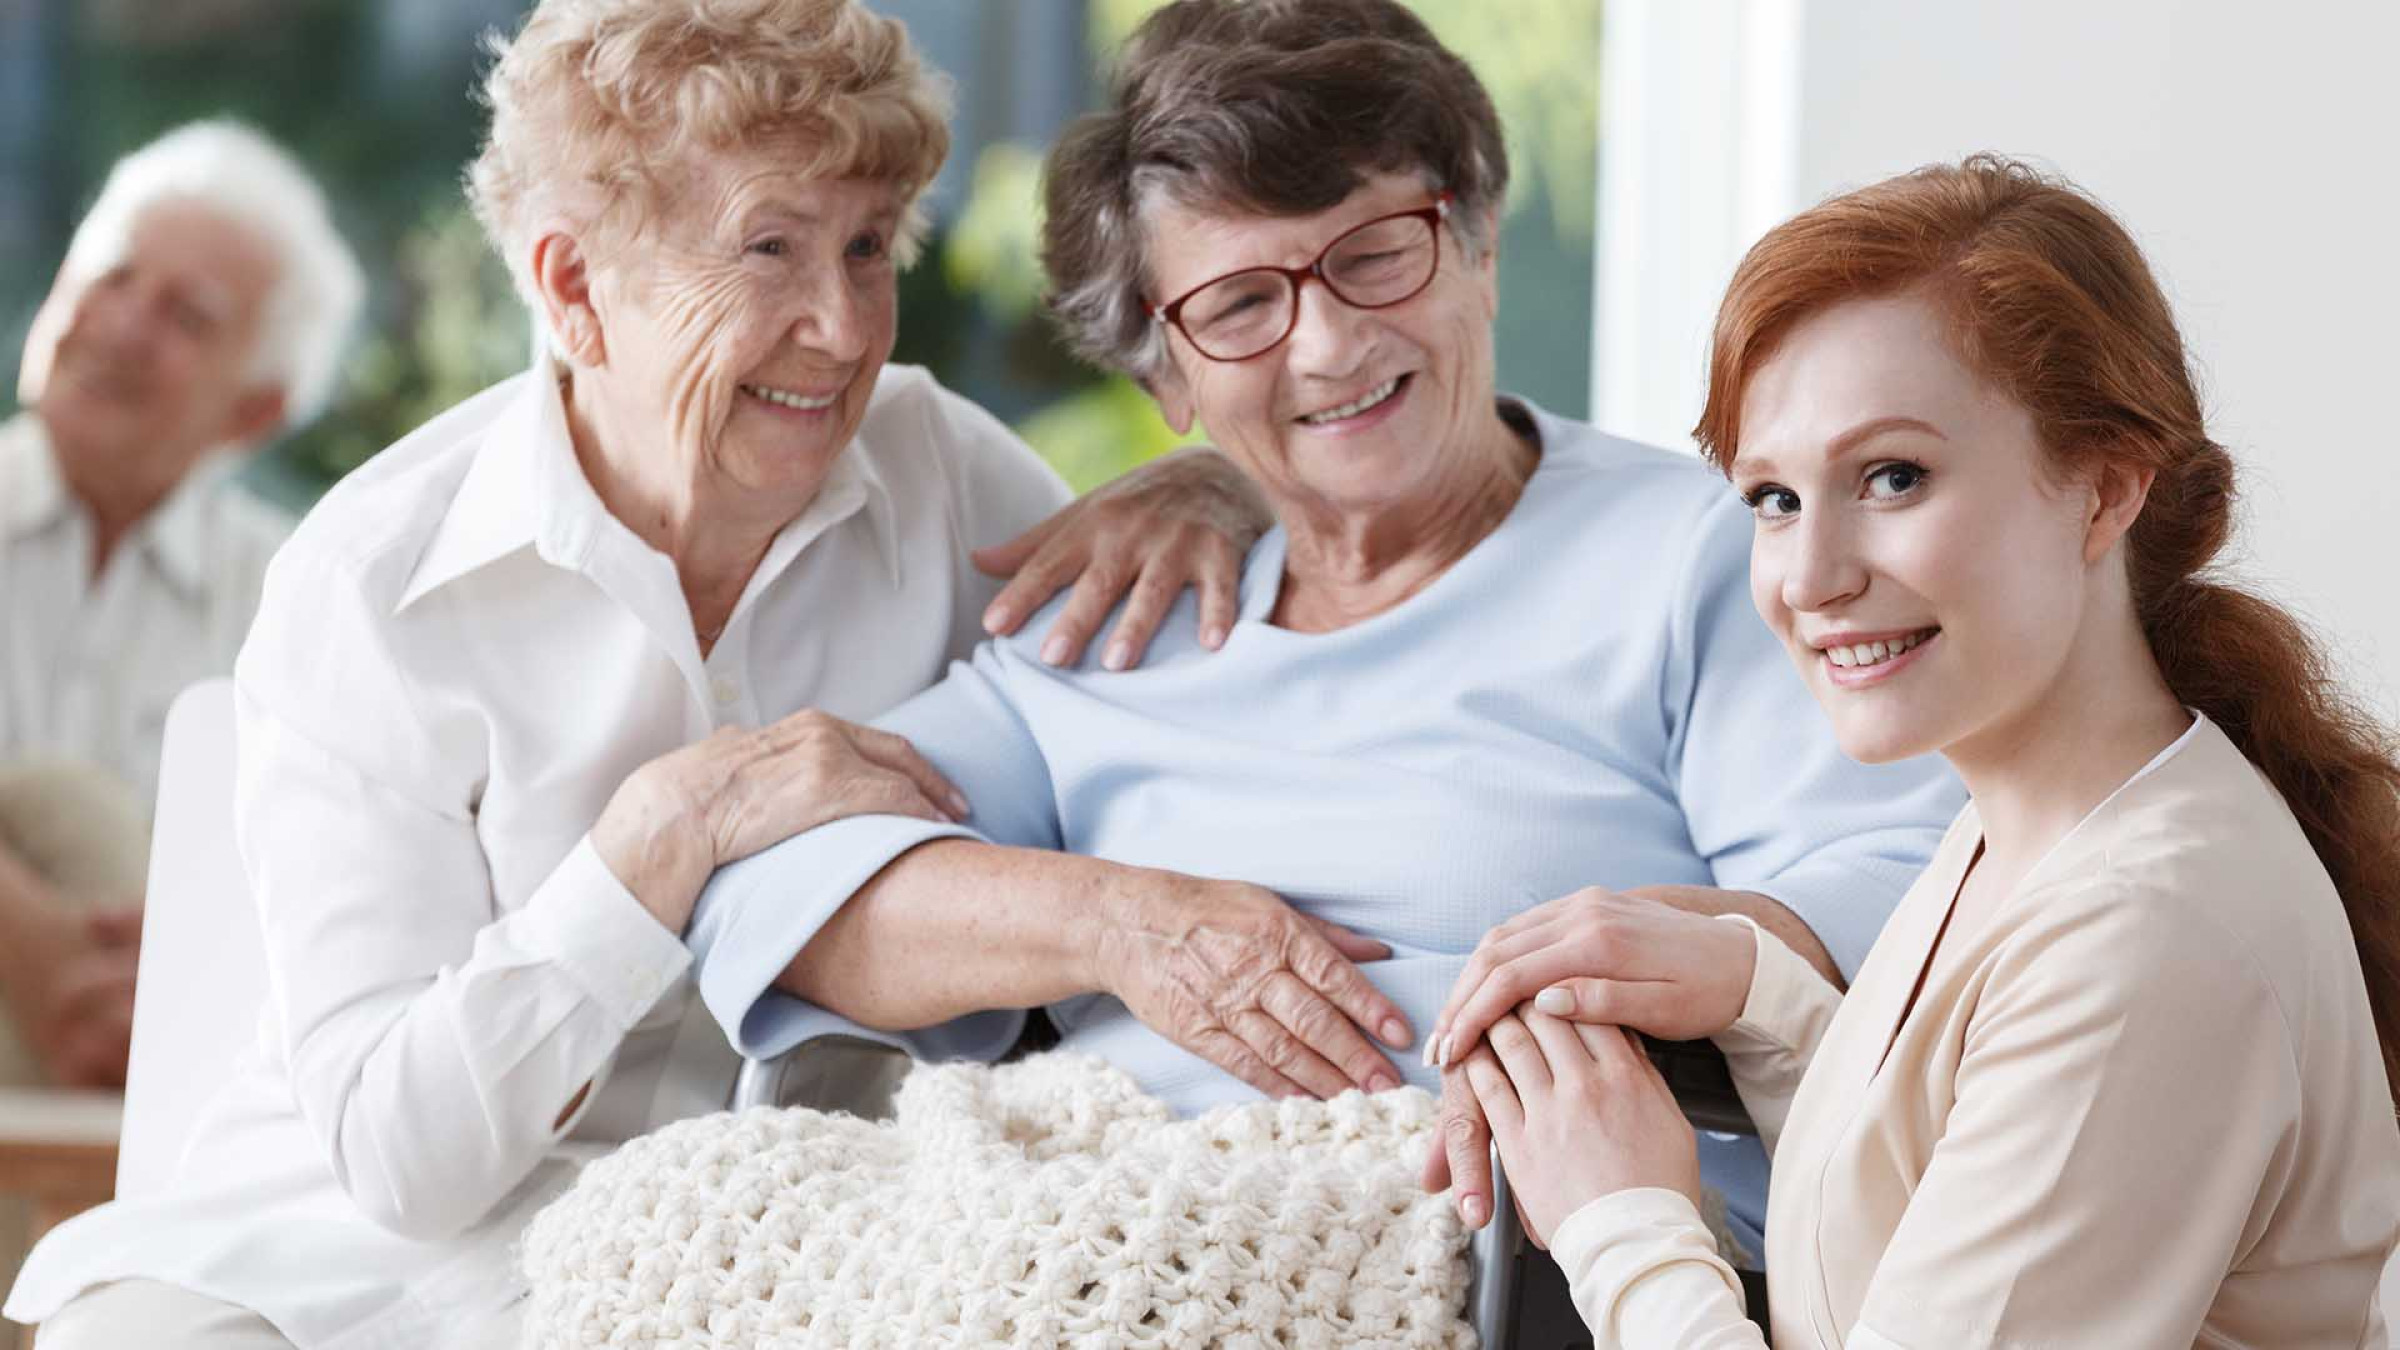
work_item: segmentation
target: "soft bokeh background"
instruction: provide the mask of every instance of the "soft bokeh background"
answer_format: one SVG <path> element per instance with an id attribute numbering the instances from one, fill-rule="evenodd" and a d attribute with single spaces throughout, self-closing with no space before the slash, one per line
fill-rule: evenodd
<path id="1" fill-rule="evenodd" d="M 0 0 L 0 308 L 0 370 L 15 371 L 21 340 L 72 231 L 113 159 L 182 120 L 230 111 L 283 140 L 322 176 L 375 284 L 367 332 L 329 416 L 266 454 L 250 471 L 255 487 L 295 507 L 438 411 L 524 365 L 527 320 L 463 205 L 457 182 L 481 129 L 470 91 L 482 66 L 478 35 L 517 23 L 527 0 Z M 1036 187 L 1041 153 L 1056 129 L 1098 97 L 1100 60 L 1159 0 L 869 0 L 907 23 L 922 50 L 957 83 L 956 149 L 932 197 L 937 234 L 924 259 L 903 280 L 897 360 L 920 363 L 1012 424 L 1081 489 L 1175 444 L 1146 398 L 1124 381 L 1102 378 L 1064 355 L 1038 305 Z M 1500 359 L 1503 385 L 1572 416 L 1587 412 L 1600 0 L 1510 0 L 1503 24 L 1484 0 L 1415 0 L 1415 7 L 1484 77 L 1508 126 L 1517 179 L 1503 236 Z"/>

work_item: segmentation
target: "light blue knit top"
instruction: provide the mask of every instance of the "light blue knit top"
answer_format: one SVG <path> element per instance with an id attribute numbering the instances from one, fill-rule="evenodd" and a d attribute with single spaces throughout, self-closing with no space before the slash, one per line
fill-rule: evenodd
<path id="1" fill-rule="evenodd" d="M 1964 799 L 1938 760 L 1870 768 L 1851 762 L 1747 597 L 1748 513 L 1726 484 L 1697 459 L 1624 441 L 1518 403 L 1502 407 L 1541 440 L 1540 462 L 1510 515 L 1444 574 L 1399 606 L 1338 632 L 1308 635 L 1268 624 L 1284 574 L 1284 533 L 1263 536 L 1247 561 L 1238 620 L 1221 652 L 1200 648 L 1189 593 L 1164 625 L 1146 664 L 1130 672 L 1049 668 L 1035 656 L 1049 613 L 955 665 L 943 682 L 876 721 L 910 739 L 974 804 L 966 828 L 870 816 L 824 826 L 720 871 L 702 896 L 690 933 L 702 996 L 742 1050 L 763 1056 L 846 1022 L 769 987 L 829 914 L 895 857 L 925 840 L 959 835 L 1261 884 L 1304 910 L 1390 943 L 1395 955 L 1364 969 L 1424 1034 L 1480 936 L 1520 910 L 1589 885 L 1697 884 L 1764 892 L 1805 918 L 1846 971 L 1854 969 Z M 1097 1054 L 1126 1069 L 1181 1113 L 1254 1096 L 1252 1089 L 1141 1025 L 1116 999 L 1095 994 L 1052 1007 L 1067 1049 Z M 1014 1040 L 1022 1014 L 998 1011 L 907 1038 L 923 1055 L 993 1056 Z M 1763 1209 L 1763 1167 L 1708 1166 L 1746 1221 Z M 1412 1082 L 1433 1084 L 1414 1056 L 1394 1056 Z"/>

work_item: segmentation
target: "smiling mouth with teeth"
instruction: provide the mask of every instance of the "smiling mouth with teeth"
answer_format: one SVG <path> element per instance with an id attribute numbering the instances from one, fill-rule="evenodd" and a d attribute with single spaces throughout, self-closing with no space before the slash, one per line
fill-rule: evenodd
<path id="1" fill-rule="evenodd" d="M 1400 375 L 1372 389 L 1357 400 L 1315 413 L 1300 416 L 1297 420 L 1305 425 L 1324 425 L 1358 416 L 1383 403 L 1396 393 L 1408 377 Z"/>
<path id="2" fill-rule="evenodd" d="M 771 404 L 800 411 L 819 411 L 832 406 L 839 398 L 839 391 L 816 399 L 766 386 L 745 384 L 738 387 L 743 393 Z"/>
<path id="3" fill-rule="evenodd" d="M 1822 649 L 1824 657 L 1836 667 L 1845 668 L 1869 667 L 1881 664 L 1921 645 L 1939 632 L 1939 628 L 1928 628 L 1898 639 L 1853 645 L 1835 645 Z"/>

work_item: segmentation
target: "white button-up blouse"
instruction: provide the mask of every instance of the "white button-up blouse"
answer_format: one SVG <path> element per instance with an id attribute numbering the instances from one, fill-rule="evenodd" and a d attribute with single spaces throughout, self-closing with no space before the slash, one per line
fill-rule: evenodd
<path id="1" fill-rule="evenodd" d="M 138 1275 L 261 1311 L 302 1349 L 471 1344 L 501 1327 L 520 1290 L 506 1249 L 527 1217 L 568 1179 L 567 1161 L 726 1102 L 736 1059 L 692 992 L 687 951 L 600 864 L 585 835 L 617 785 L 640 764 L 729 724 L 755 724 L 809 706 L 866 719 L 926 686 L 976 642 L 980 612 L 996 591 L 965 555 L 1034 525 L 1068 501 L 1066 487 L 1000 424 L 914 367 L 886 367 L 860 430 L 809 508 L 772 543 L 710 655 L 701 656 L 673 566 L 606 511 L 576 462 L 554 373 L 539 368 L 464 402 L 380 456 L 330 493 L 272 564 L 258 621 L 237 663 L 239 840 L 265 934 L 270 982 L 257 1045 L 194 1130 L 169 1195 L 98 1209 L 57 1229 L 32 1255 L 5 1312 L 36 1321 L 93 1283 Z M 595 1090 L 561 1127 L 558 1114 L 588 1080 Z"/>

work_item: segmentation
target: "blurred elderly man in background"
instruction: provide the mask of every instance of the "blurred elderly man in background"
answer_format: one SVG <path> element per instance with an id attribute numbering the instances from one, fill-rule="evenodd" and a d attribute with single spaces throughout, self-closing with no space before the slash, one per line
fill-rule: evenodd
<path id="1" fill-rule="evenodd" d="M 292 522 L 228 480 L 234 468 L 279 431 L 306 423 L 328 400 L 344 339 L 364 299 L 364 279 L 309 174 L 264 136 L 230 121 L 205 121 L 176 129 L 118 163 L 80 227 L 28 336 L 18 392 L 25 411 L 0 426 L 0 1010 L 0 1083 L 118 1084 L 125 1072 L 149 812 L 165 715 L 176 693 L 193 681 L 228 672 L 257 605 L 267 562 Z"/>

